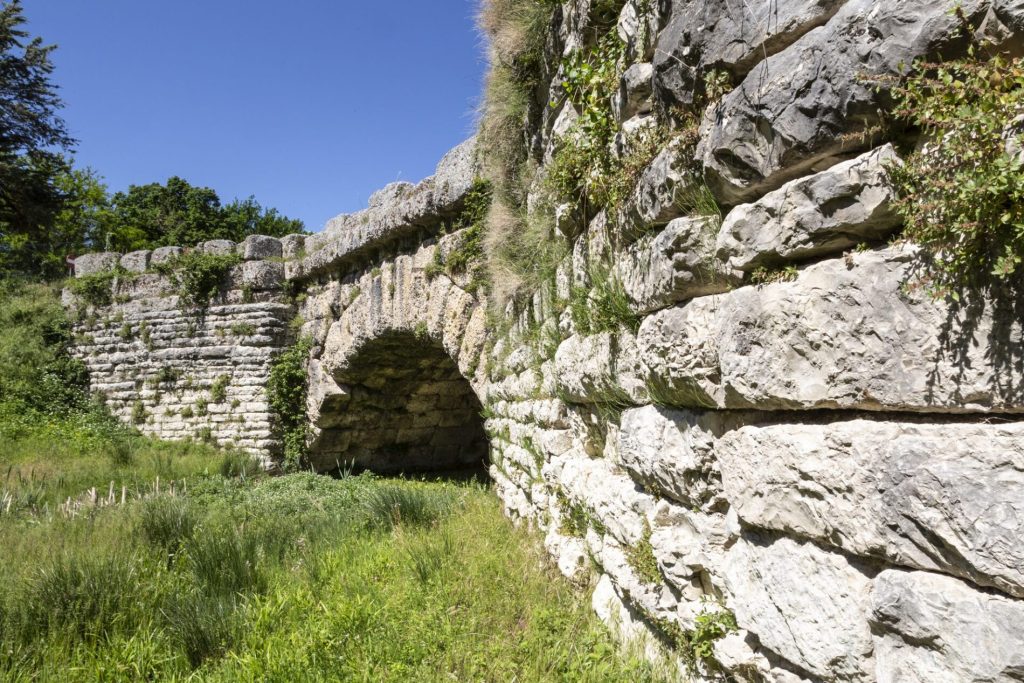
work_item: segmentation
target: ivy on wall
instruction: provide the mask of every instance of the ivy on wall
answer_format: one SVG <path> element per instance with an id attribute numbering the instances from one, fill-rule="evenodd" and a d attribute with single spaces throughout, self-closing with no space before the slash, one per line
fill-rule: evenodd
<path id="1" fill-rule="evenodd" d="M 275 428 L 282 440 L 284 460 L 286 469 L 294 469 L 304 461 L 307 451 L 308 424 L 306 402 L 308 387 L 306 364 L 313 341 L 308 338 L 302 338 L 275 358 L 270 369 L 266 389 L 270 409 L 275 418 Z"/>

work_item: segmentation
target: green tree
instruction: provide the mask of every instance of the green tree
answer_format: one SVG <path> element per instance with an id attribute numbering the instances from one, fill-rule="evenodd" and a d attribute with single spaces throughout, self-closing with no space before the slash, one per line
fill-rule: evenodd
<path id="1" fill-rule="evenodd" d="M 111 198 L 109 212 L 105 215 L 99 232 L 105 245 L 119 251 L 177 245 L 186 246 L 213 239 L 225 239 L 240 241 L 252 234 L 279 236 L 303 231 L 303 222 L 282 216 L 274 209 L 265 209 L 252 197 L 222 205 L 218 194 L 210 188 L 194 186 L 176 175 L 163 184 L 132 185 L 126 192 L 118 192 Z"/>
<path id="2" fill-rule="evenodd" d="M 58 174 L 69 170 L 68 161 L 58 152 L 72 148 L 74 140 L 68 135 L 64 121 L 56 114 L 62 105 L 55 85 L 50 82 L 53 66 L 49 56 L 56 47 L 43 45 L 41 37 L 32 38 L 21 28 L 25 21 L 20 0 L 12 0 L 0 6 L 0 270 L 48 274 L 49 261 L 43 257 L 49 252 L 49 228 L 64 199 L 63 195 L 55 180 Z"/>

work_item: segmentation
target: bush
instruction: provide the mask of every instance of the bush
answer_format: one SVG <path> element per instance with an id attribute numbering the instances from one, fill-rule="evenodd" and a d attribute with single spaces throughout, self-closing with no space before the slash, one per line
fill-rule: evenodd
<path id="1" fill-rule="evenodd" d="M 88 408 L 88 375 L 85 365 L 70 354 L 72 340 L 71 327 L 59 300 L 59 288 L 50 284 L 33 284 L 17 280 L 0 280 L 0 402 L 17 405 L 13 412 L 33 411 L 50 415 L 67 415 Z"/>
<path id="2" fill-rule="evenodd" d="M 197 251 L 190 251 L 172 260 L 161 264 L 156 267 L 158 271 L 168 277 L 175 292 L 180 297 L 180 308 L 191 309 L 201 314 L 209 307 L 211 301 L 219 292 L 230 270 L 241 262 L 241 257 L 236 254 L 209 254 Z"/>
<path id="3" fill-rule="evenodd" d="M 113 270 L 100 272 L 73 278 L 67 281 L 67 288 L 85 304 L 99 307 L 108 306 L 113 302 L 112 287 L 118 273 Z"/>
<path id="4" fill-rule="evenodd" d="M 962 288 L 1020 281 L 1019 265 L 1024 254 L 1024 137 L 1024 128 L 1017 119 L 1024 109 L 1024 60 L 997 56 L 987 61 L 974 57 L 942 64 L 916 63 L 905 81 L 892 83 L 897 115 L 922 129 L 926 144 L 907 158 L 904 166 L 891 166 L 890 173 L 900 196 L 895 206 L 906 221 L 906 237 L 921 244 L 929 256 L 921 278 L 935 296 L 949 295 L 958 300 Z"/>
<path id="5" fill-rule="evenodd" d="M 311 339 L 302 339 L 282 353 L 273 361 L 269 375 L 266 390 L 271 411 L 274 417 L 275 429 L 283 442 L 284 458 L 286 465 L 292 468 L 299 466 L 305 458 L 307 431 L 306 398 L 308 381 L 306 370 L 306 363 L 312 343 Z"/>
<path id="6" fill-rule="evenodd" d="M 221 459 L 219 469 L 221 475 L 226 478 L 241 478 L 246 479 L 255 477 L 263 472 L 263 468 L 261 462 L 256 458 L 247 452 L 243 451 L 230 449 L 225 452 Z"/>

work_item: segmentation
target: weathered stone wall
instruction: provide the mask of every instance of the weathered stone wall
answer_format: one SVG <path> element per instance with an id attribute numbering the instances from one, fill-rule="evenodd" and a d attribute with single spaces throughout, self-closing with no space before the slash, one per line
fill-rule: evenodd
<path id="1" fill-rule="evenodd" d="M 91 254 L 79 258 L 75 271 L 78 278 L 118 268 L 119 275 L 112 281 L 110 306 L 93 306 L 65 290 L 65 304 L 75 312 L 75 352 L 89 369 L 91 390 L 104 399 L 114 414 L 149 435 L 172 440 L 200 440 L 235 446 L 266 457 L 280 449 L 265 391 L 271 359 L 293 339 L 288 327 L 295 314 L 295 305 L 285 291 L 280 241 L 263 238 L 238 245 L 223 241 L 208 242 L 195 248 L 212 254 L 237 250 L 244 260 L 232 269 L 218 294 L 203 311 L 182 304 L 168 276 L 155 272 L 153 266 L 176 257 L 182 250 L 176 247 L 126 254 Z"/>
<path id="2" fill-rule="evenodd" d="M 615 222 L 631 229 L 617 234 L 603 211 L 581 228 L 558 225 L 572 237 L 572 255 L 561 265 L 557 287 L 517 310 L 519 326 L 493 346 L 485 403 L 491 407 L 492 476 L 510 514 L 545 530 L 547 547 L 567 576 L 599 576 L 594 608 L 628 632 L 650 631 L 685 645 L 713 615 L 734 614 L 737 630 L 709 641 L 714 657 L 698 666 L 698 678 L 762 681 L 1012 681 L 1024 672 L 1024 339 L 1024 307 L 1018 297 L 954 305 L 909 286 L 920 261 L 916 247 L 891 240 L 901 228 L 887 181 L 886 165 L 900 163 L 896 148 L 877 139 L 886 97 L 862 77 L 896 74 L 917 57 L 956 57 L 966 45 L 948 3 L 880 0 L 750 3 L 711 0 L 675 0 L 670 3 L 627 2 L 617 26 L 629 60 L 615 108 L 623 133 L 649 125 L 659 107 L 692 106 L 712 69 L 725 72 L 736 88 L 703 111 L 696 150 L 673 141 L 649 164 Z M 564 301 L 591 287 L 594 263 L 610 264 L 640 324 L 597 334 L 580 334 Z M 568 2 L 558 11 L 546 58 L 552 85 L 543 102 L 562 102 L 560 58 L 587 41 L 591 2 Z M 1020 3 L 963 2 L 964 16 L 1005 50 L 1020 51 Z M 578 113 L 567 103 L 545 110 L 530 132 L 548 161 Z M 722 208 L 722 219 L 689 216 L 682 210 L 688 193 L 705 185 Z M 531 341 L 531 328 L 554 337 L 539 345 Z M 533 191 L 542 193 L 543 165 Z"/>
<path id="3" fill-rule="evenodd" d="M 594 585 L 594 608 L 627 635 L 654 633 L 685 661 L 695 639 L 713 654 L 696 664 L 696 678 L 754 681 L 1020 681 L 1024 664 L 1024 302 L 1006 298 L 956 306 L 908 286 L 919 255 L 915 246 L 894 240 L 901 228 L 885 169 L 900 157 L 876 127 L 888 101 L 862 77 L 895 74 L 916 57 L 956 56 L 965 46 L 957 18 L 942 1 L 790 0 L 757 3 L 723 0 L 627 1 L 617 24 L 629 61 L 614 108 L 622 133 L 649 126 L 656 110 L 699 103 L 709 71 L 725 72 L 736 87 L 702 112 L 697 149 L 673 140 L 649 164 L 614 221 L 604 211 L 573 224 L 559 222 L 568 250 L 555 282 L 497 312 L 467 274 L 436 268 L 469 237 L 445 228 L 461 212 L 477 172 L 472 142 L 459 147 L 422 184 L 394 184 L 375 194 L 366 210 L 332 220 L 322 234 L 285 241 L 280 259 L 246 262 L 195 328 L 156 275 L 144 275 L 115 289 L 122 301 L 79 322 L 80 352 L 117 412 L 128 420 L 138 399 L 148 411 L 141 428 L 166 436 L 188 436 L 207 425 L 219 439 L 258 449 L 273 446 L 262 384 L 269 358 L 299 335 L 312 339 L 309 367 L 310 462 L 325 471 L 352 461 L 385 471 L 456 466 L 479 458 L 486 429 L 491 477 L 510 517 L 537 527 L 563 574 Z M 589 41 L 590 1 L 574 0 L 556 10 L 543 69 L 551 78 L 524 130 L 542 171 L 577 113 L 560 97 L 561 57 Z M 636 322 L 593 334 L 577 329 L 568 301 L 591 289 L 598 263 L 620 284 Z M 1016 2 L 967 0 L 961 14 L 1004 49 L 1020 51 L 1024 12 Z M 183 420 L 179 408 L 195 401 L 220 374 L 234 368 L 227 401 L 208 417 Z M 705 184 L 723 210 L 720 219 L 685 214 L 686 197 Z M 148 383 L 165 364 L 194 379 L 193 388 L 157 393 Z M 133 329 L 148 319 L 154 346 L 117 337 L 119 313 Z M 268 268 L 276 273 L 250 304 L 241 302 L 245 274 L 263 281 Z M 258 331 L 251 339 L 217 335 L 247 315 Z M 284 325 L 296 312 L 302 324 L 290 337 Z M 709 635 L 707 623 L 731 624 L 737 628 Z M 111 267 L 112 257 L 99 255 L 85 266 Z M 284 297 L 277 267 L 298 297 Z M 132 271 L 142 256 L 126 255 L 120 263 Z"/>

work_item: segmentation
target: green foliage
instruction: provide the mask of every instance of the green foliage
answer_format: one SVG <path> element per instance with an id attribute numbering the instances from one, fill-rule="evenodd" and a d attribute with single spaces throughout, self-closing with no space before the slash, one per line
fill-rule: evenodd
<path id="1" fill-rule="evenodd" d="M 569 500 L 562 491 L 557 491 L 556 496 L 559 507 L 561 521 L 560 522 L 559 533 L 568 536 L 572 536 L 581 538 L 585 537 L 589 528 L 593 528 L 596 533 L 603 535 L 607 533 L 607 527 L 582 504 Z"/>
<path id="2" fill-rule="evenodd" d="M 244 337 L 252 336 L 255 332 L 255 328 L 251 323 L 237 322 L 231 325 L 230 328 L 231 333 L 235 336 Z"/>
<path id="3" fill-rule="evenodd" d="M 73 278 L 67 281 L 67 288 L 83 302 L 87 305 L 100 307 L 109 306 L 113 301 L 112 289 L 114 282 L 118 275 L 116 270 L 100 272 Z"/>
<path id="4" fill-rule="evenodd" d="M 130 602 L 137 599 L 138 564 L 123 554 L 94 559 L 80 556 L 55 559 L 40 569 L 30 578 L 25 591 L 23 609 L 16 627 L 23 639 L 35 638 L 53 632 L 64 634 L 76 638 L 84 638 L 91 632 L 101 632 L 112 629 L 120 621 Z"/>
<path id="5" fill-rule="evenodd" d="M 663 681 L 650 664 L 618 654 L 611 637 L 591 612 L 587 600 L 542 563 L 544 552 L 537 536 L 508 524 L 494 495 L 482 486 L 383 480 L 367 475 L 337 479 L 304 473 L 272 478 L 228 479 L 209 473 L 212 451 L 162 443 L 168 459 L 141 454 L 124 474 L 150 495 L 139 501 L 130 489 L 128 502 L 72 518 L 28 510 L 0 518 L 0 671 L 13 680 L 406 680 Z M 38 481 L 41 500 L 64 500 L 71 486 L 104 481 L 110 474 L 110 463 L 94 453 L 59 459 L 64 472 Z M 18 465 L 34 471 L 54 466 L 54 446 L 62 446 L 69 432 L 53 431 L 51 447 L 38 443 Z M 158 473 L 164 490 L 173 477 L 188 476 L 175 495 L 152 495 Z M 187 462 L 187 469 L 152 469 L 158 460 L 168 467 Z M 511 633 L 515 638 L 479 638 L 480 633 Z"/>
<path id="6" fill-rule="evenodd" d="M 484 275 L 484 250 L 483 239 L 486 220 L 491 202 L 491 182 L 477 178 L 467 194 L 463 208 L 453 220 L 445 224 L 442 229 L 443 234 L 461 233 L 460 240 L 457 245 L 446 257 L 442 257 L 440 249 L 435 247 L 433 262 L 426 269 L 427 277 L 431 278 L 445 271 L 450 277 L 457 274 L 470 273 L 472 283 L 482 284 Z M 471 283 L 470 289 L 474 288 Z"/>
<path id="7" fill-rule="evenodd" d="M 162 613 L 174 644 L 184 653 L 191 668 L 198 668 L 204 661 L 224 655 L 238 640 L 240 619 L 238 614 L 239 600 L 234 596 L 211 596 L 197 589 L 172 595 Z"/>
<path id="8" fill-rule="evenodd" d="M 261 544 L 257 534 L 245 533 L 237 527 L 206 529 L 204 533 L 193 536 L 185 545 L 186 564 L 199 587 L 208 595 L 224 598 L 230 598 L 238 594 L 263 592 L 267 586 L 266 557 L 261 554 Z"/>
<path id="9" fill-rule="evenodd" d="M 641 580 L 648 584 L 659 585 L 664 581 L 656 560 L 651 542 L 652 530 L 649 524 L 645 518 L 643 533 L 639 541 L 634 545 L 626 548 L 627 561 Z"/>
<path id="10" fill-rule="evenodd" d="M 595 334 L 607 331 L 618 331 L 622 326 L 636 333 L 639 328 L 640 318 L 632 308 L 630 299 L 618 277 L 606 266 L 599 265 L 591 267 L 589 272 L 590 288 L 574 286 L 570 291 L 569 308 L 575 329 L 581 334 Z"/>
<path id="11" fill-rule="evenodd" d="M 241 262 L 241 257 L 236 254 L 209 254 L 193 250 L 189 251 L 174 259 L 159 265 L 157 270 L 168 277 L 175 292 L 180 298 L 180 306 L 184 309 L 191 309 L 201 314 L 207 309 L 211 301 L 220 291 L 230 270 Z"/>
<path id="12" fill-rule="evenodd" d="M 544 50 L 547 32 L 558 3 L 553 0 L 489 0 L 483 4 L 479 17 L 480 27 L 489 40 L 491 51 L 491 63 L 485 87 L 485 94 L 478 143 L 487 178 L 492 181 L 501 200 L 517 208 L 524 207 L 528 157 L 527 142 L 523 127 L 528 117 L 536 116 L 538 112 L 534 96 L 541 84 Z"/>
<path id="13" fill-rule="evenodd" d="M 750 272 L 749 279 L 752 284 L 758 285 L 762 285 L 793 281 L 797 279 L 799 272 L 795 265 L 790 265 L 780 268 L 775 268 L 759 267 Z"/>
<path id="14" fill-rule="evenodd" d="M 226 391 L 231 379 L 229 375 L 223 374 L 217 377 L 212 384 L 210 390 L 210 401 L 214 403 L 223 403 L 226 399 L 227 392 Z"/>
<path id="15" fill-rule="evenodd" d="M 109 208 L 102 213 L 93 243 L 120 251 L 155 248 L 161 246 L 192 245 L 206 240 L 221 239 L 240 241 L 252 234 L 279 236 L 303 232 L 304 225 L 299 221 L 285 218 L 274 209 L 263 209 L 253 197 L 223 205 L 217 193 L 211 188 L 194 186 L 177 176 L 168 179 L 165 184 L 131 185 L 127 191 L 114 194 L 108 201 Z"/>
<path id="16" fill-rule="evenodd" d="M 144 403 L 140 400 L 135 400 L 132 406 L 131 417 L 132 423 L 137 425 L 144 423 L 149 415 Z"/>
<path id="17" fill-rule="evenodd" d="M 958 298 L 962 289 L 1000 282 L 1020 282 L 1018 267 L 1024 254 L 1024 153 L 1024 131 L 1014 121 L 1024 109 L 1024 60 L 998 56 L 986 61 L 972 55 L 967 59 L 940 64 L 916 63 L 905 81 L 891 84 L 896 103 L 895 114 L 923 130 L 925 144 L 907 158 L 904 166 L 893 165 L 889 172 L 900 196 L 896 206 L 906 223 L 905 236 L 921 244 L 930 255 L 921 278 L 934 295 Z"/>
<path id="18" fill-rule="evenodd" d="M 219 471 L 221 475 L 226 478 L 240 478 L 244 479 L 256 477 L 264 471 L 259 460 L 247 452 L 238 450 L 229 449 L 225 451 L 220 462 Z"/>
<path id="19" fill-rule="evenodd" d="M 21 414 L 21 419 L 31 419 L 27 413 L 63 416 L 88 409 L 88 376 L 84 364 L 70 356 L 72 338 L 71 327 L 59 300 L 59 290 L 55 285 L 29 283 L 18 280 L 0 280 L 0 414 L 4 405 L 9 406 L 12 413 Z"/>
<path id="20" fill-rule="evenodd" d="M 362 498 L 361 504 L 366 526 L 376 529 L 390 529 L 400 526 L 426 526 L 432 524 L 445 515 L 455 502 L 450 491 L 434 491 L 420 487 L 396 486 L 382 484 L 367 492 Z"/>
<path id="21" fill-rule="evenodd" d="M 266 390 L 271 411 L 275 419 L 275 428 L 283 443 L 283 454 L 286 465 L 292 467 L 298 466 L 303 460 L 306 454 L 307 425 L 306 402 L 308 383 L 306 364 L 313 340 L 306 338 L 300 340 L 279 355 L 273 362 L 268 378 Z"/>
<path id="22" fill-rule="evenodd" d="M 696 627 L 689 636 L 690 652 L 693 660 L 702 662 L 709 668 L 713 667 L 714 643 L 730 633 L 737 631 L 738 627 L 733 613 L 720 606 L 709 612 L 705 606 L 695 619 Z"/>
<path id="23" fill-rule="evenodd" d="M 48 259 L 49 253 L 61 247 L 58 235 L 51 235 L 49 228 L 61 206 L 63 196 L 55 179 L 70 166 L 58 150 L 69 149 L 74 144 L 57 112 L 63 105 L 50 79 L 53 69 L 51 54 L 55 47 L 43 45 L 41 38 L 30 38 L 24 28 L 25 20 L 21 0 L 13 0 L 0 6 L 0 153 L 0 276 L 15 273 L 38 275 L 56 275 L 63 271 L 63 256 Z"/>
<path id="24" fill-rule="evenodd" d="M 166 554 L 168 565 L 172 564 L 183 544 L 192 538 L 196 530 L 198 519 L 190 500 L 184 498 L 165 496 L 160 496 L 145 501 L 140 507 L 138 523 L 138 533 L 144 542 Z"/>
<path id="25" fill-rule="evenodd" d="M 610 148 L 617 129 L 611 106 L 611 98 L 618 89 L 624 46 L 616 30 L 611 30 L 592 47 L 574 51 L 567 57 L 562 66 L 564 77 L 562 88 L 569 103 L 574 106 L 579 115 L 548 169 L 547 183 L 559 199 L 567 199 L 576 204 L 585 205 L 589 196 L 602 193 L 616 169 Z"/>

